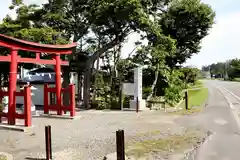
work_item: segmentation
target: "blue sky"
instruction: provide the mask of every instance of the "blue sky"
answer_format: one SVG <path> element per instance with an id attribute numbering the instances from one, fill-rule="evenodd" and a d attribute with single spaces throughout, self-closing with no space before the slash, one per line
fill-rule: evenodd
<path id="1" fill-rule="evenodd" d="M 209 33 L 211 33 L 207 37 L 203 39 L 201 52 L 197 55 L 193 56 L 190 60 L 186 61 L 188 65 L 195 65 L 198 67 L 215 62 L 224 61 L 228 59 L 235 58 L 240 58 L 240 54 L 239 49 L 240 43 L 239 39 L 240 35 L 240 23 L 239 19 L 240 15 L 240 0 L 201 0 L 204 2 L 211 5 L 216 12 L 216 17 L 215 24 Z"/>
<path id="2" fill-rule="evenodd" d="M 186 63 L 186 65 L 192 65 L 196 66 L 200 68 L 203 65 L 211 64 L 212 63 L 222 61 L 233 58 L 240 58 L 239 45 L 240 47 L 240 23 L 239 19 L 240 15 L 240 0 L 202 0 L 203 2 L 211 5 L 216 12 L 216 18 L 215 23 L 213 27 L 210 31 L 207 37 L 203 39 L 201 52 L 197 55 L 195 55 L 190 59 Z M 132 35 L 127 42 L 123 47 L 123 53 L 126 53 L 122 56 L 126 57 L 128 53 L 130 53 L 134 47 L 134 41 L 140 37 L 136 35 Z M 15 15 L 9 11 L 8 7 L 11 3 L 11 0 L 5 0 L 1 3 L 0 7 L 1 13 L 0 11 L 0 16 L 1 20 L 6 14 Z M 48 0 L 25 0 L 26 3 L 35 3 L 42 4 Z"/>

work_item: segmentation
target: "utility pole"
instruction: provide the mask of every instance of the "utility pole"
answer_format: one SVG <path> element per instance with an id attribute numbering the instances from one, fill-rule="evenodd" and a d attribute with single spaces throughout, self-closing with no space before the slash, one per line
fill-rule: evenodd
<path id="1" fill-rule="evenodd" d="M 228 80 L 228 72 L 227 71 L 229 63 L 228 60 L 225 64 L 225 73 L 224 80 Z"/>

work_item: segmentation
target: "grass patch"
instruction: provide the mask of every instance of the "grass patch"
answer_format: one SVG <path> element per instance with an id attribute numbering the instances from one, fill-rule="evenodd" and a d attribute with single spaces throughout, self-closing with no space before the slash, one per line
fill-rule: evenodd
<path id="1" fill-rule="evenodd" d="M 197 82 L 196 80 L 196 83 L 192 85 L 188 85 L 188 89 L 199 88 L 203 87 L 204 86 L 202 81 L 198 80 Z"/>
<path id="2" fill-rule="evenodd" d="M 3 155 L 0 155 L 0 160 L 7 160 L 7 157 Z"/>
<path id="3" fill-rule="evenodd" d="M 203 107 L 207 100 L 209 95 L 208 90 L 207 88 L 200 88 L 202 89 L 194 90 L 189 90 L 188 93 L 188 105 L 189 109 L 187 111 L 185 108 L 185 99 L 182 104 L 178 107 L 183 109 L 173 112 L 174 113 L 185 115 L 187 115 L 200 112 L 202 111 Z"/>
<path id="4" fill-rule="evenodd" d="M 197 81 L 196 81 L 195 85 L 198 86 L 202 85 L 201 86 L 204 84 L 203 83 L 203 82 L 199 80 Z"/>
<path id="5" fill-rule="evenodd" d="M 153 140 L 146 140 L 129 145 L 126 150 L 126 155 L 133 158 L 137 159 L 142 158 L 151 154 L 157 153 L 163 156 L 164 157 L 168 156 L 169 154 L 181 152 L 194 146 L 203 138 L 202 133 L 201 132 L 201 135 L 199 131 L 192 132 L 194 131 L 187 131 L 180 135 L 170 135 L 164 136 L 161 138 Z"/>
<path id="6" fill-rule="evenodd" d="M 139 133 L 135 135 L 138 137 L 143 137 L 148 136 L 152 136 L 161 134 L 161 131 L 157 130 L 155 131 L 153 131 L 145 133 Z"/>
<path id="7" fill-rule="evenodd" d="M 234 80 L 232 81 L 239 82 L 240 82 L 240 78 L 234 78 Z"/>

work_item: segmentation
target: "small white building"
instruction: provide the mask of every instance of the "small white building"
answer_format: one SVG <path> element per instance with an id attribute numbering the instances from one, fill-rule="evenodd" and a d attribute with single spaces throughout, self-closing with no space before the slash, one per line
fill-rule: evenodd
<path id="1" fill-rule="evenodd" d="M 53 69 L 49 68 L 39 68 L 28 72 L 24 77 L 18 80 L 17 85 L 17 90 L 20 91 L 20 87 L 21 89 L 23 85 L 27 83 L 31 84 L 32 99 L 32 103 L 37 106 L 43 106 L 44 104 L 44 84 L 47 83 L 51 86 L 54 87 L 55 85 L 55 72 Z M 16 103 L 18 106 L 23 104 L 24 102 L 22 97 L 17 97 L 16 99 Z"/>

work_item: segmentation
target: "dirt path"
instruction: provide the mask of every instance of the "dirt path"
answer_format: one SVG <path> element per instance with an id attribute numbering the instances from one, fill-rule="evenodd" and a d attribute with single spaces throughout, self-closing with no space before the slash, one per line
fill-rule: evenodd
<path id="1" fill-rule="evenodd" d="M 53 147 L 54 156 L 59 160 L 61 159 L 68 160 L 87 160 L 101 159 L 107 154 L 115 152 L 115 131 L 119 129 L 124 129 L 127 143 L 141 142 L 145 140 L 152 140 L 160 135 L 175 134 L 177 135 L 182 134 L 185 128 L 175 123 L 174 121 L 178 116 L 171 115 L 156 111 L 140 112 L 141 113 L 116 111 L 109 112 L 95 111 L 86 111 L 80 113 L 82 118 L 78 120 L 64 120 L 58 119 L 36 118 L 33 119 L 33 124 L 36 126 L 32 133 L 23 133 L 11 131 L 0 130 L 0 152 L 7 152 L 13 155 L 16 160 L 44 158 L 45 154 L 44 125 L 52 125 Z"/>

